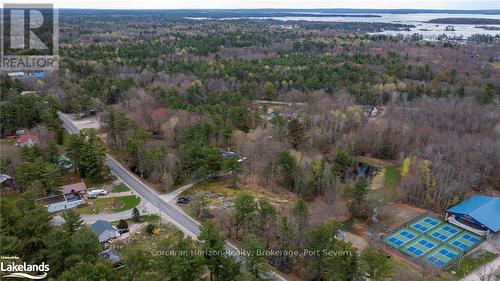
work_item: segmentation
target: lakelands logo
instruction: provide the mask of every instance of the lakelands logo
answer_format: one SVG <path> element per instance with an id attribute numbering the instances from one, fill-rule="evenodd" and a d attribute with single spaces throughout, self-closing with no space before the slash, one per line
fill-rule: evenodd
<path id="1" fill-rule="evenodd" d="M 29 264 L 25 262 L 23 263 L 17 263 L 13 261 L 5 261 L 8 260 L 18 260 L 18 257 L 1 257 L 2 261 L 0 261 L 0 271 L 8 273 L 8 274 L 1 276 L 4 278 L 25 278 L 35 280 L 43 279 L 47 277 L 47 272 L 50 270 L 49 265 L 43 262 L 40 264 Z"/>
<path id="2" fill-rule="evenodd" d="M 7 3 L 3 5 L 1 14 L 2 18 L 1 25 L 2 42 L 1 47 L 1 69 L 5 71 L 13 71 L 26 70 L 30 71 L 57 70 L 59 65 L 58 46 L 58 11 L 54 8 L 52 4 L 19 4 Z"/>

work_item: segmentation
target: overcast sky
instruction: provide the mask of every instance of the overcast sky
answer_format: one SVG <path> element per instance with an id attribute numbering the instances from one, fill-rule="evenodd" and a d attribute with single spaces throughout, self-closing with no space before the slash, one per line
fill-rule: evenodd
<path id="1" fill-rule="evenodd" d="M 13 2 L 18 3 L 22 2 L 35 3 L 39 2 L 46 3 L 52 2 L 59 8 L 93 8 L 132 9 L 186 9 L 237 8 L 366 8 L 389 9 L 478 9 L 500 9 L 500 0 L 481 0 L 477 1 L 463 0 L 374 0 L 162 0 L 143 0 L 139 1 L 127 0 L 43 0 L 20 0 L 14 1 L 5 0 L 6 3 Z"/>

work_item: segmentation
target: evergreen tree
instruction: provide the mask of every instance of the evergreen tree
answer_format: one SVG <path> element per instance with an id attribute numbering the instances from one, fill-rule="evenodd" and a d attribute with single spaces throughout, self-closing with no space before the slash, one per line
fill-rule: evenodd
<path id="1" fill-rule="evenodd" d="M 249 221 L 247 220 L 252 216 L 256 209 L 255 198 L 250 194 L 245 192 L 241 192 L 243 193 L 238 194 L 234 201 L 235 208 L 234 208 L 236 228 L 236 238 L 238 237 L 238 233 L 240 228 L 244 223 Z"/>
<path id="2" fill-rule="evenodd" d="M 185 255 L 165 255 L 157 257 L 156 263 L 158 271 L 160 272 L 164 280 L 174 280 L 185 281 L 198 280 L 204 269 L 204 260 L 202 256 L 195 254 L 189 254 Z M 191 253 L 196 249 L 194 244 L 191 238 L 184 238 L 183 234 L 180 233 L 169 239 L 161 241 L 158 245 L 158 249 L 174 249 L 180 253 L 182 252 Z"/>
<path id="3" fill-rule="evenodd" d="M 46 150 L 47 158 L 48 161 L 54 164 L 56 164 L 58 159 L 59 153 L 57 145 L 55 141 L 51 140 L 50 140 L 48 141 L 47 142 L 47 146 Z"/>
<path id="4" fill-rule="evenodd" d="M 117 274 L 115 269 L 108 263 L 100 262 L 95 264 L 87 262 L 80 262 L 75 266 L 65 271 L 57 280 L 63 281 L 86 280 L 99 280 L 116 281 L 120 280 L 120 276 Z"/>
<path id="5" fill-rule="evenodd" d="M 290 188 L 294 188 L 295 186 L 295 175 L 298 167 L 297 166 L 296 159 L 288 151 L 284 151 L 278 155 L 277 163 L 280 169 L 281 174 L 282 178 L 282 182 L 284 186 Z"/>
<path id="6" fill-rule="evenodd" d="M 356 180 L 352 193 L 352 199 L 349 208 L 353 216 L 357 218 L 367 218 L 370 212 L 367 197 L 369 191 L 367 181 L 361 177 Z"/>
<path id="7" fill-rule="evenodd" d="M 128 224 L 126 220 L 121 219 L 118 223 L 117 226 L 118 229 L 128 229 Z"/>
<path id="8" fill-rule="evenodd" d="M 223 166 L 225 172 L 229 172 L 231 175 L 231 186 L 236 187 L 238 180 L 238 174 L 241 170 L 241 166 L 239 162 L 234 158 L 230 158 L 225 160 L 224 159 Z"/>
<path id="9" fill-rule="evenodd" d="M 134 206 L 132 213 L 132 218 L 134 222 L 140 222 L 141 219 L 139 210 L 135 207 Z"/>
<path id="10" fill-rule="evenodd" d="M 298 119 L 294 118 L 294 119 L 290 120 L 287 126 L 287 136 L 291 143 L 294 148 L 294 149 L 298 149 L 303 142 L 305 137 L 305 130 L 303 125 Z"/>
<path id="11" fill-rule="evenodd" d="M 361 257 L 362 266 L 368 277 L 372 280 L 377 281 L 381 281 L 390 279 L 393 273 L 393 269 L 392 266 L 391 261 L 385 253 L 377 250 L 372 247 L 368 247 L 363 253 Z"/>
<path id="12" fill-rule="evenodd" d="M 79 214 L 75 211 L 70 209 L 70 210 L 65 211 L 62 216 L 63 217 L 65 221 L 63 225 L 63 228 L 67 233 L 72 234 L 74 233 L 81 228 L 84 224 L 83 220 L 81 218 L 80 214 Z"/>
<path id="13" fill-rule="evenodd" d="M 244 237 L 242 247 L 246 252 L 247 254 L 245 258 L 245 265 L 248 270 L 256 277 L 258 277 L 260 272 L 263 268 L 265 264 L 266 260 L 265 256 L 261 254 L 265 251 L 265 246 L 263 242 L 257 238 L 254 234 L 249 234 Z"/>
<path id="14" fill-rule="evenodd" d="M 276 95 L 273 83 L 268 81 L 264 85 L 264 97 L 265 99 L 270 101 L 274 99 L 275 95 Z"/>
<path id="15" fill-rule="evenodd" d="M 67 147 L 67 156 L 73 161 L 75 168 L 75 172 L 79 174 L 81 177 L 100 178 L 106 176 L 107 168 L 104 161 L 106 156 L 106 146 L 102 140 L 96 135 L 95 131 L 85 131 L 75 135 L 71 135 Z"/>
<path id="16" fill-rule="evenodd" d="M 233 278 L 239 274 L 239 266 L 233 258 L 225 255 L 225 239 L 218 233 L 216 224 L 210 220 L 206 220 L 201 226 L 200 233 L 198 238 L 203 244 L 204 256 L 206 264 L 210 271 L 210 280 L 234 280 Z"/>

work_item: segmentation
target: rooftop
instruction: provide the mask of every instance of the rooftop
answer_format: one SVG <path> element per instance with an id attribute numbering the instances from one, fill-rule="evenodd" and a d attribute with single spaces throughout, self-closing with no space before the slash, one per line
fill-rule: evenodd
<path id="1" fill-rule="evenodd" d="M 71 184 L 63 186 L 62 185 L 59 189 L 65 194 L 69 194 L 69 193 L 85 191 L 87 189 L 85 184 L 86 183 L 82 181 L 80 182 Z"/>
<path id="2" fill-rule="evenodd" d="M 488 228 L 496 232 L 500 230 L 500 198 L 480 195 L 474 195 L 466 200 L 451 208 L 446 211 L 448 212 L 468 215 L 478 222 L 482 224 Z"/>
<path id="3" fill-rule="evenodd" d="M 22 145 L 26 142 L 30 140 L 33 142 L 38 143 L 38 136 L 30 134 L 25 134 L 27 135 L 21 135 L 18 140 L 18 143 Z"/>
<path id="4" fill-rule="evenodd" d="M 97 220 L 93 225 L 92 223 L 91 228 L 97 236 L 98 236 L 104 232 L 109 230 L 110 231 L 116 231 L 112 224 L 110 222 L 102 220 Z"/>
<path id="5" fill-rule="evenodd" d="M 45 205 L 49 205 L 52 204 L 66 201 L 66 199 L 64 195 L 54 195 L 56 196 L 51 196 L 43 198 L 36 200 L 41 202 Z"/>
<path id="6" fill-rule="evenodd" d="M 119 263 L 121 260 L 121 258 L 118 252 L 113 248 L 109 248 L 99 253 L 100 256 L 111 261 L 113 265 Z"/>
<path id="7" fill-rule="evenodd" d="M 82 199 L 78 193 L 70 193 L 65 195 L 67 202 L 73 202 L 77 201 L 82 200 Z"/>

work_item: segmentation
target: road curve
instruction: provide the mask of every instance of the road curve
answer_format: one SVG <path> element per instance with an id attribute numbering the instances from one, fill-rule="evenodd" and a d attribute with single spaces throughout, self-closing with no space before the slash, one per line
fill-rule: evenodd
<path id="1" fill-rule="evenodd" d="M 155 206 L 162 212 L 170 218 L 172 222 L 179 227 L 184 233 L 193 237 L 197 237 L 200 232 L 200 224 L 195 220 L 186 214 L 179 208 L 161 199 L 157 193 L 145 184 L 135 175 L 129 171 L 117 160 L 110 155 L 106 155 L 106 163 L 114 174 L 126 185 Z M 63 122 L 64 127 L 72 134 L 77 134 L 79 130 L 72 120 L 62 113 L 58 112 L 59 117 Z M 230 243 L 226 241 L 226 248 L 229 254 L 234 256 L 240 260 L 241 258 L 241 253 L 239 249 Z M 285 278 L 274 272 L 266 272 L 262 274 L 280 281 L 286 281 Z"/>

